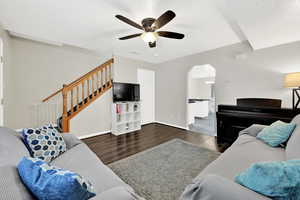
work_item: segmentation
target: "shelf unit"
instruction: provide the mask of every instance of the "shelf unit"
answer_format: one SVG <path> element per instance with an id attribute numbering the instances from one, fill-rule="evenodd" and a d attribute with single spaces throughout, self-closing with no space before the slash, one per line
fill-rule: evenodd
<path id="1" fill-rule="evenodd" d="M 112 134 L 117 135 L 125 134 L 131 132 L 136 131 L 141 129 L 141 116 L 140 107 L 141 109 L 140 102 L 116 102 L 112 104 Z"/>

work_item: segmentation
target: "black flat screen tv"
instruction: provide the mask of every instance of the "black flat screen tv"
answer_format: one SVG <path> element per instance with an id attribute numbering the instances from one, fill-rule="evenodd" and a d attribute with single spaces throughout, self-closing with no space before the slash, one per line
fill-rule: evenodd
<path id="1" fill-rule="evenodd" d="M 114 102 L 127 101 L 140 101 L 140 88 L 139 84 L 135 84 L 125 83 L 114 82 L 113 85 L 113 100 Z"/>

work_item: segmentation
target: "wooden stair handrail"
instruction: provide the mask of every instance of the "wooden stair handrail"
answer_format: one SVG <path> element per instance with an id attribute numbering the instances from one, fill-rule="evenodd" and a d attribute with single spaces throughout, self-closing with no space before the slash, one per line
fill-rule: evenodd
<path id="1" fill-rule="evenodd" d="M 47 101 L 61 92 L 62 92 L 62 89 L 61 89 L 57 91 L 46 98 L 42 100 L 42 102 L 46 102 Z"/>
<path id="2" fill-rule="evenodd" d="M 65 86 L 68 90 L 78 85 L 78 83 L 79 83 L 87 79 L 93 74 L 96 72 L 97 72 L 110 65 L 111 63 L 112 65 L 114 61 L 115 60 L 111 59 L 107 61 L 101 65 L 92 70 L 79 78 L 71 83 Z"/>
<path id="3" fill-rule="evenodd" d="M 69 84 L 64 84 L 62 88 L 41 101 L 45 102 L 60 93 L 62 94 L 62 98 L 63 102 L 61 122 L 62 124 L 62 128 L 64 132 L 69 132 L 70 126 L 70 120 L 75 116 L 82 110 L 88 106 L 94 101 L 101 96 L 112 87 L 112 80 L 113 82 L 112 72 L 114 60 L 112 58 L 99 66 L 90 71 L 74 81 Z M 81 95 L 80 91 L 79 87 L 81 87 Z"/>
<path id="4" fill-rule="evenodd" d="M 69 90 L 76 86 L 83 81 L 84 81 L 89 78 L 89 76 L 93 74 L 114 63 L 114 59 L 112 58 L 94 69 L 85 74 L 79 78 L 67 85 L 64 85 L 65 89 L 68 90 Z M 42 102 L 45 102 L 49 100 L 50 99 L 63 91 L 63 88 L 61 88 L 61 89 L 55 92 L 49 96 L 43 99 Z"/>

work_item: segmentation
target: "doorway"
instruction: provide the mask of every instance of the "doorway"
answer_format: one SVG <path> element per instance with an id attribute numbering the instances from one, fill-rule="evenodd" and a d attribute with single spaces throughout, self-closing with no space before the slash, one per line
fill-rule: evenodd
<path id="1" fill-rule="evenodd" d="M 138 80 L 139 85 L 140 83 L 140 90 L 141 110 L 141 121 L 142 125 L 144 124 L 153 123 L 155 120 L 155 71 L 150 70 L 146 69 L 141 69 L 139 68 L 137 72 Z"/>
<path id="2" fill-rule="evenodd" d="M 188 79 L 187 77 L 188 82 L 187 95 L 187 125 L 188 129 L 194 132 L 202 133 L 207 135 L 216 136 L 216 115 L 215 82 L 216 72 L 215 68 L 208 64 L 202 65 L 193 66 L 188 73 Z"/>

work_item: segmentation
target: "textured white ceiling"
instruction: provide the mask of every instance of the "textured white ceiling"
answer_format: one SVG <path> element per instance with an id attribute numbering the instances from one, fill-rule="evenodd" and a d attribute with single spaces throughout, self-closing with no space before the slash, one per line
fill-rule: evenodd
<path id="1" fill-rule="evenodd" d="M 274 46 L 294 42 L 300 40 L 300 0 L 238 0 L 240 1 L 232 0 L 227 0 L 227 8 L 239 25 L 254 50 L 271 47 Z"/>
<path id="2" fill-rule="evenodd" d="M 30 38 L 71 45 L 96 51 L 102 54 L 116 54 L 153 63 L 158 63 L 179 57 L 209 50 L 240 42 L 248 39 L 254 49 L 258 49 L 294 41 L 300 39 L 300 31 L 299 4 L 294 0 L 194 0 L 185 1 L 179 0 L 54 0 L 0 0 L 0 21 L 7 30 Z M 175 19 L 161 29 L 183 33 L 187 36 L 182 40 L 159 38 L 157 48 L 151 49 L 139 38 L 123 41 L 116 40 L 118 37 L 140 32 L 139 30 L 117 20 L 114 16 L 118 13 L 138 22 L 147 17 L 157 17 L 170 8 L 177 14 Z"/>

